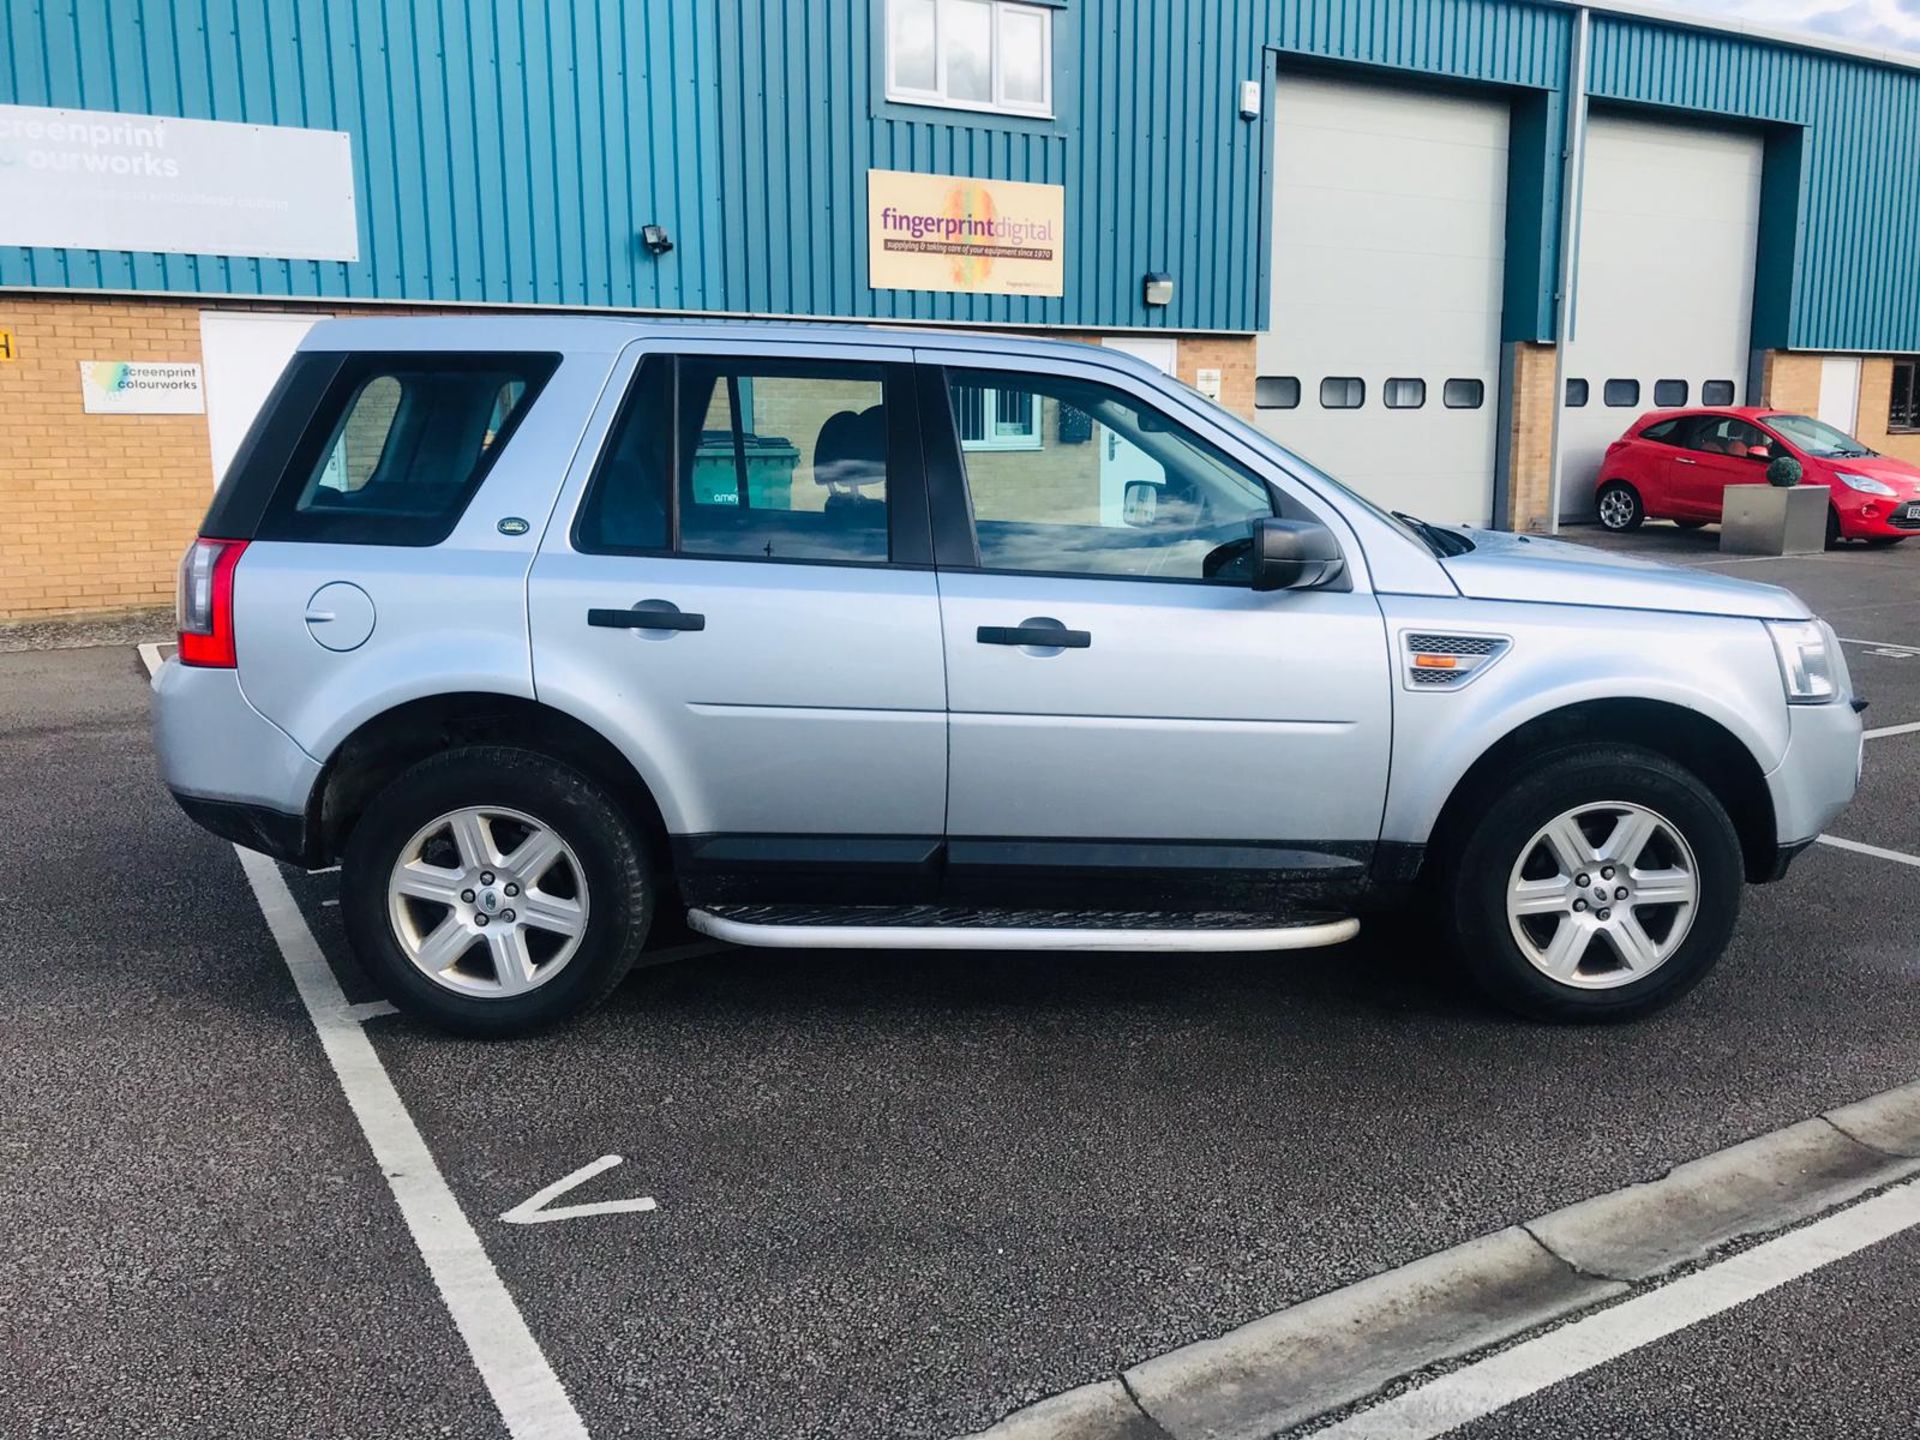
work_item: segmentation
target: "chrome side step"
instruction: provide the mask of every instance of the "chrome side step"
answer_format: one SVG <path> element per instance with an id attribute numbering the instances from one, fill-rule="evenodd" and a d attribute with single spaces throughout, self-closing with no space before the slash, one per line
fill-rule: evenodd
<path id="1" fill-rule="evenodd" d="M 699 933 L 738 945 L 771 948 L 1137 952 L 1254 952 L 1315 948 L 1342 943 L 1359 933 L 1359 920 L 1350 917 L 1304 916 L 1290 922 L 1281 917 L 1204 915 L 1013 912 L 966 912 L 920 908 L 833 911 L 732 906 L 688 910 L 688 924 Z"/>

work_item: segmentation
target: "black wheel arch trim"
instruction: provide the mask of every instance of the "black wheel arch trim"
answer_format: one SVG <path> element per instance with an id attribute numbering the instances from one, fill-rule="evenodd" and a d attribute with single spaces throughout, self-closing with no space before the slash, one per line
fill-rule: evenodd
<path id="1" fill-rule="evenodd" d="M 1781 858 L 1772 798 L 1759 763 L 1739 737 L 1711 717 L 1669 701 L 1623 698 L 1581 701 L 1532 718 L 1509 731 L 1480 754 L 1457 780 L 1429 833 L 1428 856 L 1456 851 L 1466 825 L 1489 791 L 1528 756 L 1561 746 L 1600 739 L 1637 746 L 1658 753 L 1698 776 L 1726 810 L 1740 840 L 1746 877 L 1751 884 L 1780 878 L 1791 855 Z"/>

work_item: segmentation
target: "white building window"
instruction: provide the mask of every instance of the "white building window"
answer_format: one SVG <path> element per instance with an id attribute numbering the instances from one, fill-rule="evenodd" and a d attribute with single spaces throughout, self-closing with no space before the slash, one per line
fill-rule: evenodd
<path id="1" fill-rule="evenodd" d="M 956 384 L 952 387 L 956 423 L 963 450 L 1034 450 L 1042 447 L 1040 404 L 1037 396 L 1029 391 L 1000 390 Z"/>
<path id="2" fill-rule="evenodd" d="M 1052 118 L 1051 63 L 1052 15 L 1048 8 L 1006 0 L 887 0 L 887 98 L 894 101 Z"/>

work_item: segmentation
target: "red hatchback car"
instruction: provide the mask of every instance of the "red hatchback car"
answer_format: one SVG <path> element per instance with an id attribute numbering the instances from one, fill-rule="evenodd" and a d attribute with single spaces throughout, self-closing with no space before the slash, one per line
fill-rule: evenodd
<path id="1" fill-rule="evenodd" d="M 1920 468 L 1875 452 L 1839 430 L 1811 417 L 1750 406 L 1646 413 L 1607 449 L 1596 483 L 1596 507 L 1602 526 L 1617 531 L 1636 529 L 1647 518 L 1671 519 L 1689 528 L 1721 520 L 1723 489 L 1730 484 L 1764 484 L 1769 462 L 1784 455 L 1800 461 L 1804 483 L 1827 485 L 1830 491 L 1828 542 L 1849 538 L 1889 545 L 1920 531 Z"/>

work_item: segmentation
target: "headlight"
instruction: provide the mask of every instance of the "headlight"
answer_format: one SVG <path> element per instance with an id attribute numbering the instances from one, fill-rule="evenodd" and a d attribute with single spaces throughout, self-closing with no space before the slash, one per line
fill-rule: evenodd
<path id="1" fill-rule="evenodd" d="M 1821 704 L 1837 699 L 1840 691 L 1836 661 L 1838 649 L 1837 636 L 1823 620 L 1787 621 L 1767 621 L 1766 626 L 1777 655 L 1788 702 L 1792 704 Z"/>
<path id="2" fill-rule="evenodd" d="M 1849 488 L 1858 492 L 1887 497 L 1895 496 L 1898 492 L 1892 487 L 1881 481 L 1871 477 L 1845 472 L 1836 472 L 1836 477 Z"/>

